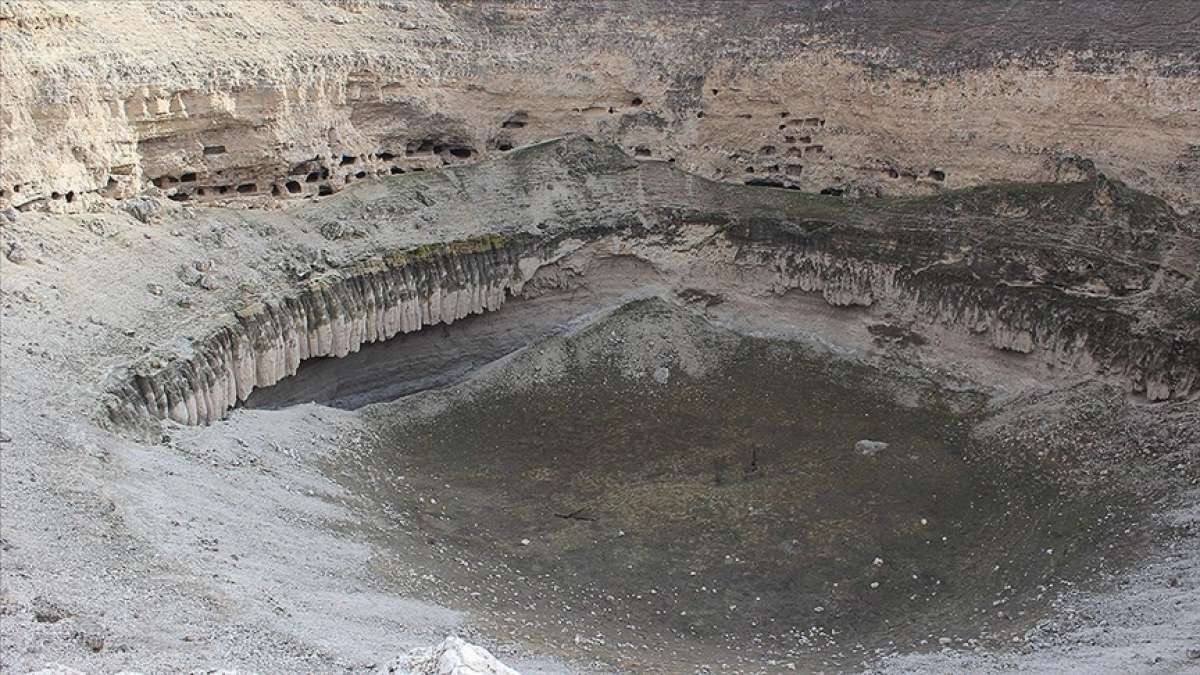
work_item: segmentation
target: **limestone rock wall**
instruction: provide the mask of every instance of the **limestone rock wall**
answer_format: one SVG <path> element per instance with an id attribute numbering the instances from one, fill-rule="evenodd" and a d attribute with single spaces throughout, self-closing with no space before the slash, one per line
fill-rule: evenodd
<path id="1" fill-rule="evenodd" d="M 1177 335 L 1139 332 L 1135 319 L 1103 307 L 1101 303 L 1052 290 L 1009 287 L 990 280 L 948 279 L 892 264 L 863 260 L 837 260 L 821 250 L 761 249 L 753 257 L 777 274 L 772 291 L 783 293 L 794 289 L 821 295 L 825 302 L 836 307 L 871 307 L 879 305 L 894 323 L 906 324 L 918 333 L 933 326 L 980 338 L 995 349 L 1023 354 L 1056 371 L 1093 376 L 1122 383 L 1129 390 L 1152 401 L 1186 397 L 1200 388 L 1200 343 Z"/>
<path id="2" fill-rule="evenodd" d="M 499 308 L 543 262 L 535 248 L 499 244 L 486 239 L 446 248 L 396 254 L 366 262 L 342 274 L 307 284 L 293 295 L 243 308 L 223 327 L 195 345 L 192 354 L 166 362 L 153 358 L 144 359 L 127 372 L 119 373 L 104 402 L 109 419 L 120 426 L 134 428 L 150 420 L 170 419 L 183 424 L 208 424 L 220 418 L 257 388 L 269 386 L 296 372 L 302 360 L 319 357 L 342 357 L 369 343 Z"/>
<path id="3" fill-rule="evenodd" d="M 1200 343 L 1195 336 L 1139 330 L 1134 319 L 1091 300 L 1048 287 L 1020 288 L 997 284 L 995 279 L 957 277 L 896 262 L 895 256 L 846 255 L 822 240 L 735 229 L 707 242 L 711 251 L 682 250 L 642 234 L 595 231 L 591 236 L 604 249 L 642 257 L 681 285 L 688 279 L 705 278 L 713 293 L 816 293 L 833 307 L 860 307 L 920 330 L 939 328 L 982 340 L 996 349 L 1025 354 L 1043 364 L 1070 372 L 1117 381 L 1150 400 L 1187 397 L 1200 388 Z M 306 358 L 344 356 L 369 343 L 499 308 L 510 295 L 517 295 L 542 267 L 568 258 L 587 241 L 574 237 L 556 242 L 489 239 L 445 245 L 374 259 L 327 279 L 309 283 L 294 294 L 240 310 L 225 326 L 195 345 L 193 353 L 165 363 L 148 357 L 115 377 L 103 402 L 108 419 L 122 429 L 150 429 L 159 418 L 186 424 L 208 424 L 220 418 L 257 388 L 269 386 L 294 373 Z"/>
<path id="4" fill-rule="evenodd" d="M 1200 203 L 1200 103 L 1200 36 L 1191 2 L 1164 1 L 1140 11 L 1120 2 L 1029 3 L 998 9 L 984 3 L 743 3 L 651 1 L 638 3 L 253 0 L 124 3 L 3 0 L 0 5 L 2 69 L 0 206 L 76 212 L 144 192 L 191 203 L 238 202 L 257 205 L 330 194 L 357 180 L 495 157 L 515 147 L 576 132 L 610 140 L 636 158 L 667 160 L 707 177 L 840 195 L 919 194 L 994 181 L 1072 181 L 1100 170 L 1190 210 Z"/>

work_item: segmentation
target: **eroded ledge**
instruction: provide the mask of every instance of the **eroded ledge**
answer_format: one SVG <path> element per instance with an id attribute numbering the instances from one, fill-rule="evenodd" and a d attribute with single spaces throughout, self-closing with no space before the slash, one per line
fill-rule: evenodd
<path id="1" fill-rule="evenodd" d="M 879 243 L 857 246 L 859 255 L 847 255 L 845 242 L 869 235 L 858 229 L 823 237 L 797 236 L 783 225 L 749 227 L 727 221 L 710 236 L 712 225 L 689 232 L 688 226 L 664 225 L 670 234 L 597 229 L 586 236 L 569 238 L 488 237 L 428 246 L 375 258 L 308 284 L 281 298 L 248 306 L 232 315 L 227 324 L 194 345 L 192 354 L 165 363 L 149 357 L 115 376 L 104 403 L 106 417 L 121 430 L 144 429 L 161 418 L 191 425 L 215 422 L 257 390 L 294 374 L 304 360 L 317 357 L 344 357 L 366 344 L 498 309 L 537 276 L 552 286 L 591 283 L 572 256 L 628 256 L 642 259 L 677 288 L 688 278 L 737 279 L 736 287 L 709 289 L 716 292 L 749 295 L 817 294 L 831 307 L 862 309 L 921 331 L 946 330 L 1006 352 L 1028 355 L 1044 366 L 1123 383 L 1125 388 L 1150 400 L 1189 397 L 1200 385 L 1200 346 L 1185 336 L 1162 331 L 1139 331 L 1135 318 L 1114 310 L 1102 299 L 1074 296 L 1058 288 L 1010 286 L 951 267 L 914 266 L 911 258 Z M 696 247 L 678 246 L 687 238 L 705 242 Z"/>
<path id="2" fill-rule="evenodd" d="M 359 349 L 362 345 L 496 309 L 545 262 L 543 249 L 531 243 L 492 236 L 388 254 L 359 264 L 343 272 L 310 282 L 284 297 L 247 306 L 233 314 L 227 323 L 196 344 L 191 355 L 162 364 L 155 359 L 144 359 L 126 371 L 117 374 L 104 403 L 108 419 L 123 428 L 138 428 L 148 420 L 169 419 L 188 425 L 212 423 L 249 396 L 254 389 L 269 386 L 296 372 L 301 362 L 314 357 L 342 357 Z"/>

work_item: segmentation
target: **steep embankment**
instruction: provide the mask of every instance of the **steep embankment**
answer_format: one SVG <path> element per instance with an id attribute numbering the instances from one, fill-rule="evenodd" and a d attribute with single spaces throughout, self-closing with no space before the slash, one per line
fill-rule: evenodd
<path id="1" fill-rule="evenodd" d="M 305 358 L 346 355 L 369 343 L 495 309 L 550 266 L 555 287 L 592 284 L 585 261 L 612 254 L 640 259 L 652 267 L 666 288 L 728 301 L 796 292 L 819 295 L 828 306 L 865 311 L 880 341 L 905 342 L 915 351 L 938 351 L 940 340 L 971 341 L 1024 356 L 1052 372 L 1114 380 L 1152 400 L 1187 397 L 1197 388 L 1200 371 L 1200 334 L 1192 317 L 1197 310 L 1196 237 L 1164 203 L 1103 179 L 1087 183 L 979 188 L 932 198 L 866 201 L 856 204 L 784 190 L 724 185 L 688 175 L 666 163 L 629 162 L 617 149 L 580 138 L 527 148 L 506 160 L 456 171 L 456 192 L 438 204 L 441 219 L 453 219 L 495 190 L 567 192 L 554 198 L 564 209 L 553 212 L 520 202 L 501 212 L 474 211 L 485 236 L 425 245 L 416 249 L 372 251 L 356 262 L 240 308 L 183 354 L 147 356 L 114 383 L 108 405 L 109 418 L 125 426 L 166 417 L 187 424 L 210 423 L 257 389 L 293 374 Z M 412 201 L 414 188 L 398 182 L 377 187 L 378 194 L 337 226 L 340 232 L 381 224 L 370 216 Z M 566 178 L 564 186 L 526 182 L 531 175 Z M 532 232 L 513 234 L 513 223 L 533 221 Z M 846 322 L 862 322 L 862 315 L 846 311 Z"/>

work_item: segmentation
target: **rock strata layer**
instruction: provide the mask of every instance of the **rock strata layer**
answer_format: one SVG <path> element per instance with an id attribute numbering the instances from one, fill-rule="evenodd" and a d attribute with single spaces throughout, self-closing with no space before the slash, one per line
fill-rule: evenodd
<path id="1" fill-rule="evenodd" d="M 1188 397 L 1200 383 L 1200 332 L 1195 233 L 1164 203 L 1106 179 L 1067 185 L 1015 185 L 968 190 L 933 199 L 873 201 L 856 205 L 786 190 L 726 185 L 693 177 L 666 163 L 632 163 L 611 147 L 579 138 L 522 151 L 509 161 L 466 169 L 452 181 L 455 195 L 439 193 L 441 212 L 477 219 L 496 234 L 368 257 L 276 298 L 240 309 L 219 329 L 174 358 L 147 357 L 116 378 L 105 403 L 108 417 L 124 428 L 160 418 L 194 425 L 213 422 L 252 392 L 293 374 L 305 358 L 346 356 L 364 344 L 496 309 L 536 278 L 539 293 L 590 284 L 587 259 L 636 259 L 680 295 L 698 292 L 713 297 L 816 295 L 852 322 L 871 316 L 878 339 L 918 350 L 937 350 L 922 337 L 942 332 L 1023 357 L 1054 371 L 1112 380 L 1151 400 Z M 488 192 L 511 170 L 522 176 L 565 176 L 583 186 L 560 223 L 531 228 L 541 234 L 512 234 L 503 223 L 529 220 L 534 207 L 520 204 L 488 211 Z M 410 188 L 398 183 L 364 208 L 377 210 L 411 201 Z M 372 228 L 374 219 L 345 211 L 348 227 Z"/>
<path id="2" fill-rule="evenodd" d="M 82 212 L 98 203 L 148 193 L 191 204 L 237 202 L 260 205 L 331 194 L 369 178 L 422 171 L 499 156 L 517 147 L 577 132 L 605 139 L 640 159 L 668 160 L 706 177 L 847 196 L 921 194 L 1001 180 L 1076 181 L 1101 171 L 1191 210 L 1200 202 L 1200 115 L 1195 94 L 1200 84 L 1200 38 L 1192 2 L 1164 0 L 1149 11 L 1121 2 L 988 4 L 776 2 L 744 3 L 733 13 L 721 2 L 590 3 L 549 0 L 526 2 L 236 1 L 217 3 L 10 2 L 0 2 L 3 164 L 0 168 L 0 208 Z"/>
<path id="3" fill-rule="evenodd" d="M 189 425 L 212 423 L 248 396 L 256 388 L 269 386 L 296 372 L 302 360 L 320 357 L 343 357 L 367 343 L 381 341 L 431 325 L 452 322 L 470 315 L 497 309 L 542 262 L 534 250 L 502 245 L 486 238 L 449 247 L 395 254 L 366 262 L 345 273 L 308 283 L 295 293 L 271 302 L 260 303 L 240 309 L 224 326 L 194 347 L 194 355 L 164 364 L 151 358 L 135 367 L 124 382 L 112 388 L 107 405 L 109 417 L 116 423 L 131 425 L 147 419 L 169 419 Z"/>

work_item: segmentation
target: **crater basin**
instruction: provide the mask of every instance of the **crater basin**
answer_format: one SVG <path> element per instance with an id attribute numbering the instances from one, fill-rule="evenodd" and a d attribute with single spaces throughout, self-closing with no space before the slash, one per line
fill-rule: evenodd
<path id="1" fill-rule="evenodd" d="M 1093 580 L 1102 569 L 1119 569 L 1141 511 L 1136 499 L 1076 499 L 1053 475 L 998 469 L 1001 460 L 970 433 L 985 405 L 978 396 L 836 358 L 804 344 L 736 334 L 674 305 L 652 300 L 631 303 L 573 332 L 545 340 L 486 368 L 469 381 L 363 409 L 377 440 L 364 445 L 361 459 L 328 469 L 363 499 L 365 533 L 388 551 L 372 563 L 381 577 L 409 592 L 476 612 L 495 634 L 558 655 L 641 672 L 710 666 L 850 665 L 881 652 L 1006 645 L 1045 614 L 1056 588 Z"/>

